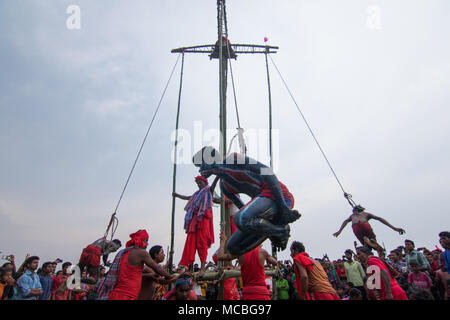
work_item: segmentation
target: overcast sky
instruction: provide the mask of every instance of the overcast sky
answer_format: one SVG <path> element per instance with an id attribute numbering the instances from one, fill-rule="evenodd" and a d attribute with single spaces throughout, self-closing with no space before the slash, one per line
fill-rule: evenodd
<path id="1" fill-rule="evenodd" d="M 216 1 L 137 0 L 133 1 L 79 0 L 59 1 L 2 0 L 0 5 L 0 250 L 5 254 L 16 254 L 19 264 L 27 253 L 49 260 L 60 258 L 76 263 L 83 248 L 103 235 L 177 56 L 169 51 L 174 48 L 215 43 L 217 38 Z M 279 46 L 279 52 L 273 57 L 348 193 L 371 212 L 406 230 L 403 236 L 374 220 L 372 225 L 380 243 L 391 249 L 410 239 L 431 249 L 438 243 L 438 232 L 450 229 L 446 201 L 449 195 L 450 43 L 448 36 L 450 2 L 446 0 L 421 1 L 401 0 L 280 0 L 227 1 L 229 37 L 232 43 L 264 44 L 264 37 L 269 38 L 268 44 Z M 278 131 L 277 176 L 295 196 L 295 207 L 303 216 L 291 226 L 291 240 L 302 240 L 311 256 L 340 258 L 346 248 L 352 248 L 355 238 L 349 225 L 337 239 L 332 236 L 351 212 L 336 181 L 307 129 L 272 64 L 270 65 L 274 126 Z M 150 245 L 169 246 L 172 182 L 171 135 L 174 131 L 180 68 L 179 64 L 117 213 L 120 223 L 116 236 L 125 244 L 129 234 L 144 227 L 150 234 Z M 204 55 L 186 55 L 180 126 L 193 134 L 194 122 L 201 123 L 204 129 L 217 129 L 219 125 L 218 63 Z M 240 55 L 233 67 L 241 124 L 248 131 L 268 130 L 267 82 L 264 55 Z M 177 192 L 188 195 L 197 190 L 193 178 L 198 172 L 194 165 L 179 165 Z M 185 237 L 183 229 L 185 201 L 177 200 L 175 234 L 175 264 L 181 258 Z M 81 29 L 67 29 L 68 5 L 77 5 L 81 11 Z M 230 82 L 228 101 L 228 128 L 237 128 Z M 218 246 L 220 211 L 214 208 L 216 242 L 209 251 L 208 261 Z M 279 254 L 279 259 L 289 259 L 289 249 Z M 261 150 L 249 149 L 251 154 L 261 153 L 265 143 L 257 145 Z"/>

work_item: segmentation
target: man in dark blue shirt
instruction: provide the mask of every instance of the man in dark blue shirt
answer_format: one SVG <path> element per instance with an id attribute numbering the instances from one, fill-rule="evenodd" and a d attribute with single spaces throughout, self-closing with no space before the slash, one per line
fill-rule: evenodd
<path id="1" fill-rule="evenodd" d="M 441 245 L 443 246 L 445 250 L 444 255 L 444 263 L 448 274 L 449 273 L 450 275 L 450 232 L 446 231 L 439 233 L 440 241 Z"/>
<path id="2" fill-rule="evenodd" d="M 52 262 L 47 262 L 43 264 L 41 273 L 39 276 L 43 292 L 43 293 L 39 298 L 39 300 L 47 300 L 50 296 L 52 289 L 52 279 L 51 275 L 52 269 Z"/>

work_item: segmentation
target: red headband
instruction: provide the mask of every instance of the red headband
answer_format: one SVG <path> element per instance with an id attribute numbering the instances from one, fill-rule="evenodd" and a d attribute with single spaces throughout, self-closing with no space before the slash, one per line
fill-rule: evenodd
<path id="1" fill-rule="evenodd" d="M 205 177 L 201 176 L 197 176 L 196 178 L 195 176 L 195 181 L 201 180 L 202 181 L 206 183 L 207 185 L 208 183 L 208 181 Z"/>
<path id="2" fill-rule="evenodd" d="M 146 243 L 145 245 L 144 241 L 149 239 L 149 236 L 146 230 L 140 230 L 135 233 L 131 234 L 130 235 L 131 240 L 129 240 L 126 244 L 127 249 L 128 247 L 135 246 L 140 248 L 144 248 L 146 247 Z"/>

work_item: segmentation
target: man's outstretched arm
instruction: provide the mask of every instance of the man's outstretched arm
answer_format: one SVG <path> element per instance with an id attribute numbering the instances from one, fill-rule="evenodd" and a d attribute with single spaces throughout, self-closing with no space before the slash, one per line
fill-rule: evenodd
<path id="1" fill-rule="evenodd" d="M 191 197 L 189 196 L 180 195 L 180 194 L 174 192 L 172 195 L 174 197 L 175 197 L 185 200 L 190 200 Z"/>
<path id="2" fill-rule="evenodd" d="M 339 230 L 338 232 L 337 230 L 337 232 L 333 234 L 333 236 L 338 237 L 342 231 L 346 226 L 350 221 L 351 223 L 351 217 L 350 217 L 345 220 L 344 221 L 341 226 Z"/>
<path id="3" fill-rule="evenodd" d="M 374 215 L 370 213 L 368 213 L 368 219 L 372 219 L 380 221 L 380 222 L 389 227 L 395 231 L 399 232 L 400 236 L 401 235 L 406 231 L 401 228 L 397 228 L 391 225 L 389 222 L 382 218 Z"/>

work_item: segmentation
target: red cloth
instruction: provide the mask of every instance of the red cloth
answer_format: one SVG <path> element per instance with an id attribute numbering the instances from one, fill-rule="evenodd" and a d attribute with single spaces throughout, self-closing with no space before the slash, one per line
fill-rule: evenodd
<path id="1" fill-rule="evenodd" d="M 259 257 L 259 253 L 260 247 L 258 247 L 245 254 L 243 262 L 241 268 L 241 274 L 243 282 L 243 300 L 270 300 L 270 294 L 267 288 L 265 280 L 265 271 L 264 267 L 261 263 Z"/>
<path id="2" fill-rule="evenodd" d="M 142 278 L 142 272 L 144 265 L 137 267 L 131 265 L 128 261 L 129 254 L 133 251 L 133 249 L 123 254 L 120 265 L 116 284 L 109 296 L 108 300 L 137 300 L 141 288 Z"/>
<path id="3" fill-rule="evenodd" d="M 247 286 L 242 289 L 243 299 L 241 300 L 271 300 L 269 290 L 268 292 L 267 286 L 261 287 L 263 286 Z"/>
<path id="4" fill-rule="evenodd" d="M 224 279 L 224 300 L 240 300 L 240 296 L 238 290 L 235 278 Z"/>
<path id="5" fill-rule="evenodd" d="M 197 212 L 194 212 L 194 215 L 189 225 L 188 231 L 184 248 L 181 260 L 179 265 L 187 266 L 194 263 L 195 259 L 195 254 L 197 250 L 201 263 L 206 262 L 207 256 L 207 251 L 211 246 L 214 242 L 214 232 L 212 210 L 210 209 L 205 211 L 204 217 L 201 221 L 197 221 Z"/>
<path id="6" fill-rule="evenodd" d="M 273 195 L 272 191 L 269 186 L 264 180 L 261 185 L 261 196 L 269 198 L 273 200 L 275 199 Z M 294 206 L 294 199 L 293 195 L 292 195 L 284 184 L 280 182 L 280 185 L 282 192 L 284 198 L 289 200 L 291 201 L 291 205 L 290 208 L 292 209 Z"/>
<path id="7" fill-rule="evenodd" d="M 309 260 L 309 255 L 305 252 L 303 252 L 298 254 L 298 255 L 294 257 L 294 266 L 296 261 L 303 267 L 307 270 L 312 270 L 314 266 L 314 262 L 310 259 Z M 296 288 L 299 295 L 301 294 L 301 284 L 300 273 L 297 267 L 294 268 L 295 276 Z M 306 295 L 306 300 L 311 300 L 311 298 L 307 290 Z"/>
<path id="8" fill-rule="evenodd" d="M 100 259 L 102 252 L 101 248 L 97 246 L 93 245 L 90 245 L 85 248 L 84 248 L 80 257 L 79 264 L 92 267 L 99 267 L 100 265 Z"/>
<path id="9" fill-rule="evenodd" d="M 66 290 L 62 293 L 58 293 L 57 290 L 63 283 L 67 280 L 68 276 L 62 274 L 56 277 L 55 275 L 52 279 L 52 294 L 54 294 L 54 300 L 67 300 L 69 292 L 69 290 Z"/>
<path id="10" fill-rule="evenodd" d="M 433 273 L 437 271 L 439 268 L 439 264 L 437 260 L 434 260 L 431 265 L 431 268 Z"/>
<path id="11" fill-rule="evenodd" d="M 231 235 L 235 234 L 234 233 L 237 229 L 237 228 L 234 222 L 234 217 L 230 217 L 230 227 Z"/>
<path id="12" fill-rule="evenodd" d="M 146 230 L 140 230 L 135 233 L 131 234 L 130 235 L 131 240 L 129 240 L 126 244 L 126 248 L 133 246 L 140 248 L 146 248 L 147 244 L 144 241 L 149 239 L 149 236 Z"/>
<path id="13" fill-rule="evenodd" d="M 370 239 L 375 239 L 376 237 L 369 223 L 367 222 L 363 223 L 359 222 L 357 223 L 352 225 L 352 229 L 353 229 L 355 235 L 362 244 L 364 244 L 365 243 L 363 238 L 366 236 Z"/>
<path id="14" fill-rule="evenodd" d="M 394 300 L 408 300 L 408 299 L 405 293 L 394 278 L 391 275 L 388 268 L 386 266 L 380 259 L 374 256 L 370 256 L 368 262 L 368 266 L 374 265 L 378 267 L 379 267 L 381 273 L 381 270 L 385 270 L 388 274 L 390 281 L 391 289 Z M 386 292 L 384 283 L 381 279 L 380 281 L 381 285 L 380 292 L 380 296 L 381 300 L 386 300 Z M 370 276 L 369 273 L 368 276 Z"/>
<path id="15" fill-rule="evenodd" d="M 337 274 L 342 280 L 342 278 L 346 278 L 346 273 L 345 268 L 341 268 L 343 269 L 336 269 Z"/>
<path id="16" fill-rule="evenodd" d="M 239 300 L 241 299 L 239 293 L 236 281 L 236 278 L 230 278 L 224 280 L 224 300 Z M 227 270 L 232 270 L 233 268 L 228 266 Z"/>
<path id="17" fill-rule="evenodd" d="M 342 300 L 335 294 L 319 292 L 313 292 L 315 293 L 311 293 L 311 296 L 312 300 Z"/>

